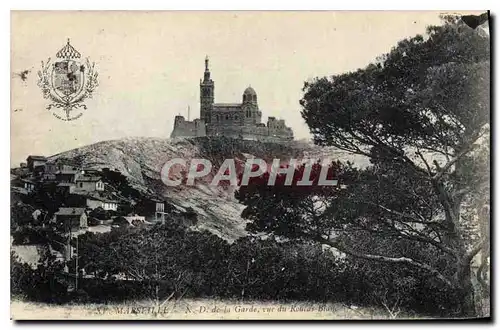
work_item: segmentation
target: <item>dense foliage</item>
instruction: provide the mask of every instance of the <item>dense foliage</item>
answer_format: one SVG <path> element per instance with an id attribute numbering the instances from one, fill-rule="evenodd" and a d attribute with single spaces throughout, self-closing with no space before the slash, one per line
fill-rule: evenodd
<path id="1" fill-rule="evenodd" d="M 403 266 L 410 271 L 425 274 L 438 283 L 435 287 L 455 292 L 459 305 L 455 313 L 461 316 L 475 316 L 471 268 L 473 257 L 482 250 L 486 256 L 489 237 L 473 238 L 466 229 L 475 218 L 481 226 L 488 226 L 489 214 L 480 211 L 489 204 L 489 150 L 488 145 L 490 105 L 490 40 L 467 26 L 456 17 L 445 17 L 445 25 L 428 27 L 427 36 L 417 36 L 400 41 L 396 47 L 365 68 L 331 77 L 317 78 L 305 83 L 302 114 L 317 144 L 332 146 L 350 153 L 369 157 L 372 163 L 367 169 L 357 170 L 345 166 L 337 174 L 345 184 L 345 189 L 336 190 L 300 189 L 283 185 L 242 187 L 236 196 L 246 207 L 242 215 L 251 221 L 247 229 L 309 240 L 334 247 L 354 258 L 383 263 L 389 272 Z"/>
<path id="2" fill-rule="evenodd" d="M 445 314 L 452 306 L 451 292 L 438 288 L 425 274 L 402 268 L 396 268 L 389 272 L 378 264 L 336 257 L 333 253 L 316 244 L 291 242 L 280 242 L 271 237 L 265 240 L 252 237 L 242 238 L 231 244 L 208 232 L 189 231 L 182 227 L 171 224 L 139 229 L 118 229 L 106 234 L 87 233 L 79 238 L 80 269 L 93 277 L 80 277 L 78 295 L 66 293 L 66 289 L 73 281 L 61 276 L 63 265 L 51 260 L 36 269 L 12 260 L 12 293 L 33 300 L 49 302 L 61 302 L 78 299 L 90 302 L 119 301 L 146 298 L 161 301 L 171 296 L 180 297 L 206 297 L 271 300 L 305 300 L 322 302 L 333 301 L 349 304 L 368 305 L 378 304 L 379 297 L 383 297 L 383 303 L 397 303 L 398 307 L 429 314 Z M 74 261 L 67 263 L 70 267 L 70 273 L 74 272 Z"/>

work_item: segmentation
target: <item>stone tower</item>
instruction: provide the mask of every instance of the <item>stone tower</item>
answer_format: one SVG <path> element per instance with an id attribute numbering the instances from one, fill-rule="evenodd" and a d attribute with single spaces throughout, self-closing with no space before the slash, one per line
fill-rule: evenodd
<path id="1" fill-rule="evenodd" d="M 209 63 L 208 55 L 205 59 L 205 67 L 204 76 L 203 80 L 200 80 L 200 119 L 204 120 L 205 123 L 211 123 L 211 116 L 213 108 L 214 102 L 214 81 L 210 78 Z"/>

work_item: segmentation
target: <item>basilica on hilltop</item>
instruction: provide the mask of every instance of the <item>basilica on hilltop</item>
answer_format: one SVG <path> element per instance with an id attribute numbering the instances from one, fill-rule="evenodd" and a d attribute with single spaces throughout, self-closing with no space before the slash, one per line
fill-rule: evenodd
<path id="1" fill-rule="evenodd" d="M 294 137 L 292 129 L 286 125 L 284 120 L 273 117 L 268 117 L 267 124 L 262 123 L 262 112 L 259 110 L 257 92 L 251 87 L 247 87 L 243 93 L 241 103 L 215 103 L 214 82 L 211 78 L 211 74 L 209 68 L 208 56 L 205 60 L 205 68 L 203 80 L 200 80 L 200 118 L 191 121 L 180 115 L 175 117 L 174 126 L 171 137 L 223 136 L 229 137 L 262 141 L 283 142 L 292 141 Z"/>

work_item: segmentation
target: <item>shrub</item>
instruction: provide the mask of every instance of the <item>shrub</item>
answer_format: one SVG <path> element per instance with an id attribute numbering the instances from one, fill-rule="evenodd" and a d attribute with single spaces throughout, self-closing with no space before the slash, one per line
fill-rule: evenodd
<path id="1" fill-rule="evenodd" d="M 89 213 L 89 217 L 95 218 L 99 220 L 104 220 L 108 219 L 106 211 L 101 207 L 98 207 L 94 209 Z"/>
<path id="2" fill-rule="evenodd" d="M 67 300 L 67 286 L 56 277 L 56 274 L 62 270 L 62 264 L 51 261 L 48 267 L 40 264 L 36 269 L 32 269 L 27 263 L 21 263 L 13 252 L 11 254 L 11 296 L 19 296 L 27 300 L 55 303 L 61 303 Z"/>
<path id="3" fill-rule="evenodd" d="M 21 293 L 30 299 L 53 302 L 61 299 L 86 300 L 95 302 L 150 298 L 158 287 L 161 296 L 167 296 L 172 293 L 189 297 L 209 297 L 266 300 L 303 300 L 324 302 L 333 301 L 360 305 L 395 306 L 400 309 L 435 315 L 445 315 L 453 309 L 454 293 L 444 289 L 427 274 L 407 267 L 388 267 L 384 264 L 366 260 L 336 257 L 330 250 L 324 250 L 320 245 L 294 241 L 280 242 L 273 238 L 263 239 L 252 237 L 241 238 L 230 244 L 219 237 L 208 232 L 191 231 L 180 224 L 169 223 L 141 228 L 123 227 L 104 234 L 88 233 L 79 237 L 80 260 L 87 274 L 96 275 L 94 279 L 80 279 L 82 294 L 67 296 L 64 285 L 45 269 L 32 270 L 29 266 L 14 261 L 12 280 L 13 293 Z M 115 280 L 115 275 L 132 274 L 139 268 L 143 277 L 132 280 Z M 430 251 L 421 251 L 426 255 Z"/>

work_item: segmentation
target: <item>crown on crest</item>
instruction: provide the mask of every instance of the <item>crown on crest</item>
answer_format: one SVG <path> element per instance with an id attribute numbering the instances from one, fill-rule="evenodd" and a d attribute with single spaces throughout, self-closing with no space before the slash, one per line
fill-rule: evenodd
<path id="1" fill-rule="evenodd" d="M 70 40 L 68 37 L 67 44 L 56 54 L 57 58 L 73 59 L 82 57 L 81 56 L 81 55 L 74 47 L 70 45 Z"/>

